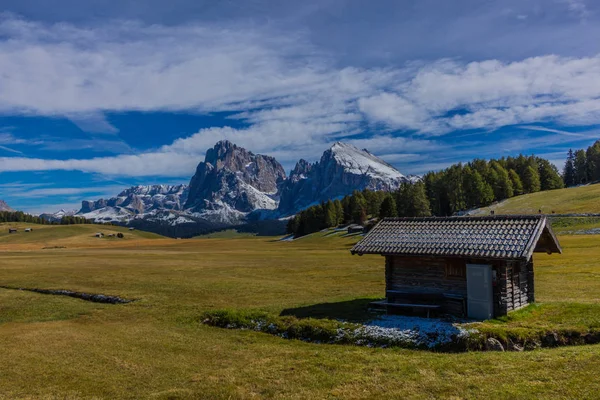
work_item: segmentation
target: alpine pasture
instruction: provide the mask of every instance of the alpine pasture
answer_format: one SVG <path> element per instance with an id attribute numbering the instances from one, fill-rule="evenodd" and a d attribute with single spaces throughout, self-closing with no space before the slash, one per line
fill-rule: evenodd
<path id="1" fill-rule="evenodd" d="M 32 226 L 33 232 L 23 233 L 24 225 L 18 225 L 18 234 L 8 234 L 9 224 L 0 225 L 0 285 L 14 289 L 0 289 L 0 361 L 3 366 L 0 376 L 0 398 L 153 398 L 157 399 L 210 398 L 595 398 L 600 389 L 597 371 L 600 366 L 600 345 L 569 346 L 520 352 L 483 352 L 439 353 L 430 351 L 320 344 L 285 339 L 258 332 L 217 328 L 202 324 L 202 315 L 211 310 L 257 310 L 278 315 L 282 312 L 305 316 L 307 310 L 315 310 L 313 318 L 358 318 L 368 300 L 381 298 L 385 290 L 383 267 L 379 256 L 351 256 L 349 250 L 359 237 L 321 232 L 289 243 L 263 237 L 237 237 L 230 233 L 221 237 L 177 240 L 119 227 L 91 225 L 59 226 Z M 565 253 L 559 256 L 535 255 L 537 305 L 481 326 L 486 329 L 543 329 L 555 326 L 589 329 L 600 329 L 600 235 L 559 235 Z M 20 291 L 14 288 L 64 289 L 136 299 L 133 303 L 116 305 L 87 302 L 79 299 Z M 125 234 L 123 239 L 93 237 L 96 232 Z"/>

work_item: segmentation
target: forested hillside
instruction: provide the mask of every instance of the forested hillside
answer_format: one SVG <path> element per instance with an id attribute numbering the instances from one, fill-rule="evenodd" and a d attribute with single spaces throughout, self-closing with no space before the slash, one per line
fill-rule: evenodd
<path id="1" fill-rule="evenodd" d="M 478 159 L 465 164 L 459 163 L 439 172 L 429 172 L 418 183 L 404 183 L 396 192 L 374 191 L 357 191 L 341 200 L 333 200 L 306 209 L 290 220 L 287 228 L 288 232 L 298 237 L 329 227 L 350 223 L 364 224 L 371 218 L 396 217 L 445 216 L 469 209 L 487 206 L 496 201 L 500 201 L 518 195 L 561 188 L 565 185 L 556 167 L 547 160 L 539 157 L 522 155 L 487 161 Z"/>

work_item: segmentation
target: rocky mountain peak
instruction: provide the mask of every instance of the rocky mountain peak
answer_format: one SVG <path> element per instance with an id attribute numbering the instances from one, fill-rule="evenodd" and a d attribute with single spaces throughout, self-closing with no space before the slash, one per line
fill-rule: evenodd
<path id="1" fill-rule="evenodd" d="M 199 163 L 195 174 L 190 181 L 188 199 L 185 208 L 192 208 L 198 212 L 228 207 L 235 211 L 242 212 L 248 212 L 257 209 L 271 209 L 276 208 L 276 201 L 269 197 L 276 194 L 279 185 L 286 177 L 283 167 L 273 157 L 255 154 L 228 141 L 220 141 L 212 148 L 207 151 L 204 162 Z"/>
<path id="2" fill-rule="evenodd" d="M 319 162 L 311 165 L 305 162 L 299 162 L 292 172 L 290 177 L 281 188 L 279 210 L 282 215 L 292 214 L 312 204 L 347 195 L 356 190 L 368 189 L 373 190 L 396 190 L 402 182 L 409 180 L 395 168 L 366 150 L 361 150 L 349 143 L 337 142 L 322 154 Z"/>
<path id="3" fill-rule="evenodd" d="M 1 200 L 0 201 L 0 211 L 14 211 L 5 201 Z"/>
<path id="4" fill-rule="evenodd" d="M 303 159 L 300 159 L 296 164 L 294 168 L 291 172 L 289 178 L 290 180 L 294 180 L 303 179 L 309 174 L 313 166 L 313 164 L 312 164 L 307 161 Z"/>

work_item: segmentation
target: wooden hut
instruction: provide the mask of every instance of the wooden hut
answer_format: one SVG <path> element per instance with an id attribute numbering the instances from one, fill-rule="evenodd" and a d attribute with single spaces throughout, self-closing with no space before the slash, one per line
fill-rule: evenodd
<path id="1" fill-rule="evenodd" d="M 561 247 L 545 215 L 521 216 L 502 216 L 430 218 L 385 218 L 351 249 L 352 254 L 379 254 L 385 257 L 386 299 L 378 304 L 387 308 L 388 312 L 396 312 L 403 309 L 417 309 L 434 311 L 477 319 L 486 319 L 504 315 L 535 301 L 533 252 L 562 253 Z"/>

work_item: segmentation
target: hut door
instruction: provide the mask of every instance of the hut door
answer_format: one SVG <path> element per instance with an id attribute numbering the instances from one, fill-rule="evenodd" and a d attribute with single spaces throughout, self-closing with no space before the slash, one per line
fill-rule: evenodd
<path id="1" fill-rule="evenodd" d="M 492 269 L 491 265 L 467 264 L 467 299 L 468 317 L 470 318 L 483 320 L 493 318 L 493 302 Z"/>

